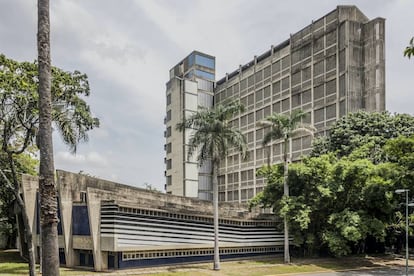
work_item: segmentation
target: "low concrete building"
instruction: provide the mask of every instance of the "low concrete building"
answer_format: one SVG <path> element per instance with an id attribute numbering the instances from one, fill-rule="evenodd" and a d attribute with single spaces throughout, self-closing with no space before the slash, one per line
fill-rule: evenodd
<path id="1" fill-rule="evenodd" d="M 79 174 L 57 171 L 57 181 L 60 222 L 58 226 L 60 255 L 60 261 L 67 266 L 93 266 L 96 271 L 102 270 L 178 263 L 207 261 L 213 259 L 213 226 L 212 205 L 210 201 L 206 201 L 154 192 Z M 276 229 L 277 224 L 273 216 L 248 211 L 247 206 L 239 203 L 220 203 L 220 218 L 219 225 L 220 254 L 223 259 L 275 254 L 283 252 L 283 234 Z M 34 237 L 35 246 L 39 251 L 38 183 L 37 177 L 23 175 L 21 190 L 29 213 L 29 219 Z M 23 249 L 25 239 L 20 239 Z"/>

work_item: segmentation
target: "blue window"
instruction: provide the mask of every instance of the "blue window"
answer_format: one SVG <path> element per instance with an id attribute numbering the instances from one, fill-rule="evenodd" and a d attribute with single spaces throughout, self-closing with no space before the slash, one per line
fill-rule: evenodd
<path id="1" fill-rule="evenodd" d="M 188 61 L 189 67 L 190 67 L 194 65 L 194 54 L 192 54 L 188 57 Z"/>
<path id="2" fill-rule="evenodd" d="M 215 69 L 215 61 L 214 59 L 199 55 L 195 55 L 195 63 L 198 65 L 204 66 L 211 69 Z"/>
<path id="3" fill-rule="evenodd" d="M 214 74 L 210 73 L 200 70 L 196 69 L 195 71 L 195 75 L 199 76 L 199 77 L 214 81 L 215 79 L 215 78 Z"/>

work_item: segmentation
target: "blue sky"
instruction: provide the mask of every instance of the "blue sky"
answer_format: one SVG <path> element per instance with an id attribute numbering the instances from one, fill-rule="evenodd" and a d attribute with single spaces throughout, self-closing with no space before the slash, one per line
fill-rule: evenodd
<path id="1" fill-rule="evenodd" d="M 386 79 L 387 109 L 392 112 L 414 114 L 413 72 L 414 61 L 403 57 L 402 53 L 409 40 L 414 34 L 412 29 L 414 1 L 404 0 L 353 1 L 303 0 L 280 1 L 268 0 L 255 1 L 237 0 L 135 0 L 51 0 L 51 45 L 53 65 L 66 70 L 78 70 L 89 75 L 91 94 L 88 100 L 94 115 L 101 119 L 101 128 L 91 131 L 89 143 L 81 144 L 76 155 L 72 155 L 55 134 L 55 168 L 76 172 L 83 171 L 98 177 L 138 186 L 148 183 L 162 190 L 164 183 L 163 119 L 165 111 L 165 85 L 169 76 L 169 69 L 193 50 L 198 50 L 216 57 L 217 79 L 253 59 L 253 55 L 259 55 L 288 38 L 290 34 L 294 33 L 342 4 L 354 4 L 371 19 L 378 17 L 386 18 Z M 36 1 L 18 0 L 0 0 L 0 52 L 13 59 L 33 61 L 37 57 L 36 40 L 37 15 Z"/>

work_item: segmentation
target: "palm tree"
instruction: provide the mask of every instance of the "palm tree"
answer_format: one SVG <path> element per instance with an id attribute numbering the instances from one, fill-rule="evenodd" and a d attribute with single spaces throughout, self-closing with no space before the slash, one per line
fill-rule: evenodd
<path id="1" fill-rule="evenodd" d="M 404 56 L 408 56 L 408 58 L 411 58 L 411 56 L 414 56 L 414 37 L 412 37 L 409 44 L 404 51 Z"/>
<path id="2" fill-rule="evenodd" d="M 289 142 L 293 136 L 303 133 L 309 134 L 313 136 L 315 129 L 313 126 L 301 123 L 302 119 L 306 117 L 306 113 L 301 110 L 295 110 L 289 115 L 274 113 L 266 118 L 264 122 L 260 122 L 261 126 L 270 128 L 269 130 L 265 135 L 262 143 L 263 147 L 267 146 L 274 140 L 283 139 L 283 144 L 284 180 L 284 196 L 289 197 L 288 176 L 288 168 L 290 160 L 290 156 L 288 153 Z M 289 232 L 287 218 L 285 215 L 284 220 L 284 259 L 285 263 L 290 263 L 289 242 Z M 268 154 L 268 166 L 270 166 L 270 154 Z"/>
<path id="3" fill-rule="evenodd" d="M 59 275 L 59 262 L 57 226 L 58 222 L 57 209 L 57 192 L 55 187 L 54 174 L 53 146 L 52 141 L 52 106 L 51 83 L 50 35 L 50 25 L 49 0 L 38 0 L 38 26 L 37 43 L 38 47 L 39 101 L 39 123 L 38 144 L 40 152 L 39 184 L 40 200 L 40 208 L 42 251 L 41 263 L 42 265 L 42 275 L 48 276 L 51 275 Z"/>
<path id="4" fill-rule="evenodd" d="M 194 131 L 189 141 L 189 146 L 188 157 L 191 157 L 195 151 L 198 151 L 197 159 L 200 165 L 207 160 L 211 160 L 212 165 L 213 187 L 213 200 L 214 222 L 214 270 L 220 270 L 219 248 L 218 231 L 218 176 L 220 161 L 226 157 L 230 148 L 235 146 L 240 152 L 243 159 L 246 157 L 247 149 L 246 138 L 239 130 L 233 129 L 229 123 L 229 119 L 244 109 L 238 102 L 232 102 L 225 105 L 218 105 L 211 109 L 200 107 L 198 111 L 188 118 L 183 119 L 177 126 L 178 130 L 183 132 L 187 129 L 193 129 Z"/>

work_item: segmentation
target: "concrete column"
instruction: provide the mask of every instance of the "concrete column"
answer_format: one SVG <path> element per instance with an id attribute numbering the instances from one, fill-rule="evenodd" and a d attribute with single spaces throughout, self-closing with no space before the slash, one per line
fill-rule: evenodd
<path id="1" fill-rule="evenodd" d="M 76 265 L 75 257 L 75 253 L 73 248 L 72 231 L 72 209 L 73 205 L 72 188 L 68 183 L 61 182 L 58 174 L 57 180 L 58 186 L 57 184 L 59 194 L 61 222 L 64 241 L 64 248 L 66 263 L 66 267 L 72 267 Z"/>
<path id="2" fill-rule="evenodd" d="M 102 252 L 101 249 L 100 221 L 101 198 L 97 193 L 92 192 L 90 188 L 87 188 L 87 200 L 90 229 L 92 238 L 93 246 L 94 267 L 95 271 L 101 271 L 107 269 L 107 252 Z"/>
<path id="3" fill-rule="evenodd" d="M 33 176 L 22 174 L 22 183 L 21 188 L 23 195 L 23 199 L 25 203 L 26 210 L 28 218 L 29 224 L 32 233 L 34 250 L 35 254 L 35 259 L 38 260 L 40 256 L 38 256 L 36 248 L 39 244 L 39 240 L 36 231 L 36 226 L 37 222 L 36 217 L 37 217 L 36 202 L 36 196 L 38 189 L 38 178 Z"/>

